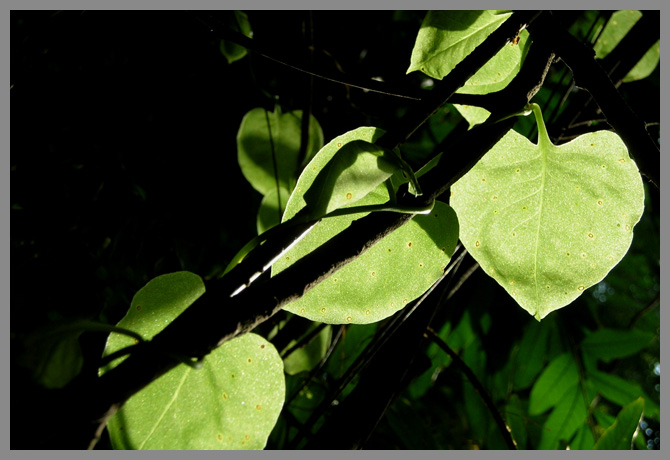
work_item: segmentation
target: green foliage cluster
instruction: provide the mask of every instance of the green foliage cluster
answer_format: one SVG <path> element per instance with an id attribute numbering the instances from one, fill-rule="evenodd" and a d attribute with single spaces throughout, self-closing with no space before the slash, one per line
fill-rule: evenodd
<path id="1" fill-rule="evenodd" d="M 154 277 L 135 293 L 125 316 L 114 326 L 98 322 L 78 321 L 27 336 L 23 363 L 43 386 L 62 389 L 81 372 L 83 359 L 79 339 L 84 332 L 109 331 L 99 368 L 101 380 L 148 344 L 201 298 L 216 292 L 215 283 L 230 280 L 238 268 L 273 247 L 274 237 L 304 219 L 315 225 L 266 257 L 241 288 L 254 289 L 255 280 L 278 276 L 365 217 L 379 212 L 409 214 L 412 218 L 270 318 L 258 320 L 252 332 L 237 334 L 197 361 L 176 349 L 164 352 L 179 364 L 131 396 L 106 425 L 110 444 L 114 449 L 240 449 L 332 447 L 318 442 L 320 432 L 331 430 L 338 410 L 352 419 L 370 409 L 356 402 L 365 384 L 380 390 L 362 399 L 389 398 L 369 433 L 362 434 L 365 448 L 448 449 L 648 449 L 641 427 L 660 423 L 660 405 L 649 367 L 658 368 L 658 210 L 624 141 L 603 123 L 587 134 L 569 130 L 570 141 L 558 141 L 550 130 L 570 108 L 570 84 L 553 65 L 533 103 L 489 121 L 490 111 L 475 102 L 505 90 L 520 73 L 534 44 L 532 31 L 523 30 L 470 78 L 449 103 L 431 116 L 399 150 L 380 144 L 392 127 L 365 123 L 334 134 L 311 108 L 280 104 L 265 88 L 266 105 L 251 107 L 239 120 L 236 142 L 238 167 L 248 184 L 245 194 L 260 193 L 255 205 L 257 238 L 223 270 L 198 275 L 184 269 Z M 406 76 L 424 82 L 444 81 L 478 47 L 516 13 L 508 11 L 438 11 L 419 18 L 411 52 Z M 448 137 L 517 117 L 520 121 L 444 193 L 424 199 L 424 178 L 454 161 Z M 608 15 L 584 13 L 575 17 L 571 33 L 592 46 L 599 60 L 614 51 L 644 13 L 625 11 Z M 216 43 L 230 68 L 241 73 L 252 56 L 243 41 L 257 31 L 253 14 L 227 12 L 219 24 L 236 33 Z M 401 342 L 414 353 L 408 361 L 401 352 L 380 366 L 404 370 L 398 382 L 365 371 L 387 345 L 434 302 L 429 329 L 420 329 L 418 342 Z M 623 79 L 623 88 L 657 74 L 660 41 L 645 51 Z M 412 22 L 399 12 L 390 23 Z M 432 90 L 423 88 L 421 98 L 430 98 Z"/>

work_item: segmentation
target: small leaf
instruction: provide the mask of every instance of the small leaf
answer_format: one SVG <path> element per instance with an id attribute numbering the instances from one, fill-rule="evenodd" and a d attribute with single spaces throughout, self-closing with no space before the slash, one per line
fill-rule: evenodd
<path id="1" fill-rule="evenodd" d="M 618 405 L 623 406 L 631 401 L 640 397 L 644 398 L 646 402 L 646 416 L 660 421 L 660 407 L 650 399 L 644 392 L 638 383 L 633 383 L 615 375 L 611 375 L 600 371 L 592 371 L 587 374 L 588 379 L 587 382 L 599 393 L 608 400 Z"/>
<path id="2" fill-rule="evenodd" d="M 224 12 L 226 25 L 232 29 L 237 31 L 248 37 L 252 36 L 250 23 L 249 23 L 247 15 L 241 11 L 229 12 Z M 246 48 L 235 43 L 225 40 L 221 40 L 220 46 L 220 50 L 230 64 L 246 56 L 247 52 Z"/>
<path id="3" fill-rule="evenodd" d="M 112 446 L 116 449 L 207 449 L 259 449 L 263 448 L 283 406 L 285 389 L 282 360 L 272 345 L 260 336 L 249 333 L 227 342 L 206 357 L 202 368 L 196 370 L 184 365 L 179 365 L 131 397 L 109 421 L 108 426 Z M 135 295 L 128 313 L 119 323 L 119 327 L 132 327 L 144 337 L 151 338 L 171 322 L 204 292 L 203 281 L 196 275 L 185 271 L 156 277 Z M 112 332 L 103 353 L 108 355 L 134 341 L 129 338 Z"/>
<path id="4" fill-rule="evenodd" d="M 289 375 L 294 375 L 302 372 L 311 370 L 320 363 L 330 345 L 332 334 L 332 326 L 327 326 L 310 341 L 302 347 L 296 350 L 284 359 L 284 370 Z M 293 347 L 298 342 L 295 340 L 290 342 L 287 348 Z"/>
<path id="5" fill-rule="evenodd" d="M 614 12 L 603 30 L 593 48 L 596 54 L 596 59 L 603 59 L 611 52 L 633 27 L 638 20 L 642 17 L 642 12 L 635 10 L 624 10 Z"/>
<path id="6" fill-rule="evenodd" d="M 565 353 L 555 358 L 544 370 L 533 387 L 530 394 L 528 413 L 531 415 L 539 415 L 560 402 L 572 387 L 577 387 L 579 376 L 576 364 L 571 354 Z"/>
<path id="7" fill-rule="evenodd" d="M 238 161 L 243 174 L 253 187 L 264 196 L 277 187 L 277 179 L 280 187 L 290 191 L 294 187 L 299 168 L 300 154 L 301 125 L 302 111 L 297 111 L 281 114 L 276 110 L 270 113 L 261 108 L 254 108 L 243 117 L 237 136 Z M 313 115 L 310 119 L 310 132 L 306 157 L 311 157 L 318 151 L 323 143 L 323 132 Z"/>
<path id="8" fill-rule="evenodd" d="M 544 450 L 548 449 L 553 450 L 558 449 L 560 440 L 569 441 L 575 433 L 584 424 L 588 414 L 583 395 L 578 385 L 574 385 L 566 392 L 551 413 L 545 422 L 542 432 L 542 436 L 538 448 Z"/>
<path id="9" fill-rule="evenodd" d="M 367 195 L 385 181 L 399 169 L 397 163 L 390 157 L 394 155 L 383 148 L 369 142 L 361 140 L 354 140 L 343 145 L 334 156 L 318 174 L 303 197 L 314 218 L 318 218 L 334 210 L 356 202 Z"/>
<path id="10" fill-rule="evenodd" d="M 510 429 L 513 438 L 516 443 L 518 449 L 525 449 L 528 435 L 525 421 L 526 415 L 521 400 L 517 394 L 512 394 L 510 397 L 505 409 L 505 420 L 507 425 Z"/>
<path id="11" fill-rule="evenodd" d="M 539 111 L 535 108 L 539 131 L 539 142 L 536 146 L 514 131 L 508 133 L 464 176 L 452 188 L 451 204 L 457 212 L 461 228 L 461 240 L 472 256 L 526 311 L 540 320 L 552 311 L 569 304 L 589 287 L 601 281 L 627 252 L 633 238 L 633 228 L 640 218 L 644 207 L 644 190 L 641 177 L 623 142 L 613 132 L 603 131 L 583 135 L 564 145 L 554 146 L 549 139 Z"/>
<path id="12" fill-rule="evenodd" d="M 280 187 L 278 196 L 276 189 L 269 191 L 264 197 L 261 203 L 257 217 L 257 231 L 259 235 L 271 228 L 281 223 L 281 218 L 289 198 L 290 194 L 286 189 Z"/>
<path id="13" fill-rule="evenodd" d="M 534 379 L 542 369 L 546 358 L 547 340 L 549 331 L 547 327 L 543 327 L 538 323 L 531 323 L 526 327 L 515 359 L 514 382 L 514 390 L 520 390 L 529 387 Z"/>
<path id="14" fill-rule="evenodd" d="M 648 77 L 657 67 L 660 61 L 660 39 L 649 49 L 641 59 L 622 80 L 624 82 L 631 82 L 640 80 Z"/>
<path id="15" fill-rule="evenodd" d="M 25 348 L 21 354 L 20 361 L 22 365 L 31 369 L 34 377 L 44 387 L 54 389 L 63 387 L 79 374 L 82 368 L 84 359 L 79 342 L 80 336 L 87 328 L 78 326 L 79 321 L 62 323 L 42 328 L 27 336 L 24 341 Z"/>
<path id="16" fill-rule="evenodd" d="M 600 450 L 632 450 L 633 439 L 644 410 L 644 399 L 640 397 L 622 408 L 617 417 L 613 425 L 608 428 L 598 440 L 593 449 Z"/>
<path id="17" fill-rule="evenodd" d="M 588 335 L 582 342 L 580 347 L 583 352 L 607 362 L 613 359 L 629 356 L 637 353 L 648 346 L 654 337 L 654 334 L 638 330 L 618 330 L 603 328 Z"/>

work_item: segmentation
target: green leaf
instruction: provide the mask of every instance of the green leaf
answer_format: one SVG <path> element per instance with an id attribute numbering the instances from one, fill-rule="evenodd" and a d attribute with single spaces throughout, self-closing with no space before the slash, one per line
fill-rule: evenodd
<path id="1" fill-rule="evenodd" d="M 636 10 L 615 11 L 610 18 L 598 40 L 594 46 L 594 50 L 598 59 L 602 59 L 608 55 L 619 43 L 633 27 L 638 20 L 642 17 L 643 13 Z M 660 61 L 660 40 L 649 49 L 641 59 L 621 81 L 628 82 L 639 80 L 648 77 L 655 69 Z"/>
<path id="2" fill-rule="evenodd" d="M 279 196 L 276 188 L 269 191 L 264 197 L 261 203 L 257 217 L 257 231 L 259 235 L 271 228 L 281 223 L 281 218 L 289 198 L 290 194 L 286 189 L 282 188 L 279 189 Z"/>
<path id="3" fill-rule="evenodd" d="M 388 317 L 425 292 L 441 275 L 455 249 L 458 231 L 458 224 L 452 209 L 443 203 L 436 203 L 432 213 L 428 215 L 418 215 L 410 222 L 386 237 L 351 263 L 317 286 L 300 299 L 286 306 L 286 310 L 309 319 L 331 324 L 354 323 L 361 324 L 375 322 Z M 333 139 L 317 154 L 303 172 L 289 201 L 284 217 L 285 222 L 296 214 L 305 206 L 303 191 L 308 190 L 319 173 L 340 148 L 352 141 L 359 140 L 373 142 L 384 133 L 376 128 L 362 127 Z M 352 220 L 363 217 L 366 213 L 323 219 L 298 244 L 273 266 L 273 273 L 280 272 L 306 254 L 349 226 Z M 383 183 L 356 203 L 356 205 L 385 204 L 389 199 L 386 187 Z"/>
<path id="4" fill-rule="evenodd" d="M 588 414 L 584 399 L 581 390 L 578 385 L 574 385 L 566 392 L 548 417 L 543 427 L 542 435 L 538 449 L 558 449 L 560 440 L 569 441 L 578 429 L 583 425 Z"/>
<path id="5" fill-rule="evenodd" d="M 433 78 L 441 79 L 445 76 L 506 20 L 511 16 L 512 12 L 498 12 L 490 10 L 486 11 L 429 11 L 424 19 L 418 34 L 412 53 L 407 73 L 418 70 Z"/>
<path id="6" fill-rule="evenodd" d="M 519 390 L 527 388 L 542 369 L 546 358 L 547 341 L 549 330 L 538 323 L 531 323 L 525 329 L 524 334 L 520 343 L 518 352 L 515 358 L 514 381 L 514 389 Z"/>
<path id="7" fill-rule="evenodd" d="M 363 198 L 394 174 L 399 169 L 397 162 L 393 161 L 393 154 L 383 148 L 369 142 L 361 140 L 354 140 L 344 144 L 330 160 L 320 171 L 303 196 L 304 200 L 311 212 L 312 218 L 319 218 L 334 210 L 356 202 Z"/>
<path id="8" fill-rule="evenodd" d="M 595 443 L 595 441 L 591 427 L 587 424 L 582 424 L 577 431 L 574 437 L 570 442 L 568 446 L 570 450 L 591 450 Z"/>
<path id="9" fill-rule="evenodd" d="M 624 82 L 630 82 L 643 79 L 649 76 L 657 67 L 660 61 L 660 39 L 649 49 L 641 59 L 622 80 Z"/>
<path id="10" fill-rule="evenodd" d="M 273 346 L 256 334 L 247 334 L 227 342 L 207 356 L 201 369 L 196 370 L 184 365 L 176 367 L 131 397 L 107 424 L 114 449 L 262 449 L 281 411 L 284 399 L 283 363 Z M 166 326 L 204 292 L 204 285 L 197 275 L 185 271 L 154 278 L 135 295 L 128 313 L 119 323 L 120 327 L 132 327 L 146 337 L 152 337 Z M 127 345 L 132 339 L 113 333 L 109 337 L 104 354 L 109 354 Z"/>
<path id="11" fill-rule="evenodd" d="M 620 138 L 612 132 L 600 131 L 583 135 L 564 145 L 554 146 L 549 140 L 539 109 L 535 106 L 540 142 L 536 145 L 514 131 L 508 133 L 464 176 L 452 188 L 451 204 L 457 213 L 461 227 L 461 240 L 475 260 L 527 311 L 539 321 L 551 312 L 569 304 L 586 289 L 602 280 L 627 252 L 633 237 L 633 227 L 640 219 L 644 206 L 644 189 L 638 169 Z"/>
<path id="12" fill-rule="evenodd" d="M 234 11 L 232 12 L 224 12 L 225 16 L 224 20 L 227 26 L 239 32 L 248 37 L 252 37 L 251 27 L 246 14 L 240 11 Z M 226 40 L 221 40 L 220 45 L 220 50 L 230 64 L 246 56 L 247 52 L 246 48 Z"/>
<path id="13" fill-rule="evenodd" d="M 526 425 L 526 415 L 521 400 L 517 394 L 512 394 L 505 408 L 505 421 L 511 432 L 513 438 L 517 445 L 517 449 L 525 449 L 528 436 Z"/>
<path id="14" fill-rule="evenodd" d="M 609 427 L 596 443 L 594 449 L 599 450 L 631 450 L 634 436 L 643 413 L 645 400 L 641 397 L 622 408 L 617 417 L 613 425 Z"/>
<path id="15" fill-rule="evenodd" d="M 284 114 L 280 114 L 276 108 L 274 112 L 268 112 L 261 108 L 254 108 L 243 117 L 237 136 L 238 159 L 242 172 L 251 185 L 264 196 L 277 187 L 277 180 L 281 188 L 291 191 L 294 186 L 296 178 L 300 169 L 300 140 L 302 111 L 296 111 Z M 310 116 L 309 140 L 306 156 L 308 159 L 317 152 L 323 143 L 323 133 L 316 119 Z"/>
<path id="16" fill-rule="evenodd" d="M 646 395 L 639 384 L 630 382 L 617 376 L 608 374 L 600 371 L 590 371 L 587 375 L 587 383 L 593 386 L 593 388 L 605 398 L 614 403 L 623 406 L 640 397 L 644 398 L 646 402 L 646 416 L 660 421 L 660 407 Z"/>
<path id="17" fill-rule="evenodd" d="M 319 364 L 325 355 L 330 345 L 332 336 L 332 326 L 327 326 L 306 344 L 292 353 L 284 359 L 284 370 L 289 375 L 294 375 L 304 371 L 309 371 Z M 292 348 L 298 341 L 293 339 L 286 348 Z"/>
<path id="18" fill-rule="evenodd" d="M 82 333 L 87 332 L 111 332 L 115 330 L 128 335 L 135 335 L 133 331 L 121 330 L 111 325 L 95 321 L 79 319 L 61 321 L 41 327 L 25 336 L 22 341 L 24 347 L 19 358 L 19 363 L 32 370 L 34 378 L 42 385 L 47 388 L 62 388 L 81 372 L 84 360 L 79 340 Z"/>
<path id="19" fill-rule="evenodd" d="M 642 12 L 635 10 L 622 10 L 613 13 L 593 48 L 596 54 L 596 58 L 602 59 L 608 55 L 626 35 L 628 32 L 642 16 Z"/>
<path id="20" fill-rule="evenodd" d="M 578 386 L 579 379 L 579 375 L 576 364 L 571 354 L 565 353 L 552 360 L 539 377 L 532 389 L 530 395 L 528 413 L 532 415 L 538 415 L 559 403 L 572 388 Z"/>
<path id="21" fill-rule="evenodd" d="M 469 124 L 469 129 L 476 125 L 484 122 L 490 115 L 489 111 L 480 107 L 474 106 L 463 105 L 453 104 L 454 107 Z"/>
<path id="22" fill-rule="evenodd" d="M 26 336 L 23 344 L 25 348 L 20 357 L 20 364 L 32 370 L 32 374 L 36 381 L 45 387 L 51 389 L 62 388 L 80 373 L 84 362 L 81 348 L 79 344 L 79 337 L 86 329 L 87 320 L 82 328 L 82 321 L 68 321 L 42 328 Z"/>
<path id="23" fill-rule="evenodd" d="M 655 334 L 638 330 L 619 330 L 604 328 L 596 331 L 588 335 L 582 342 L 580 347 L 583 352 L 606 362 L 635 354 L 647 347 L 654 338 Z"/>

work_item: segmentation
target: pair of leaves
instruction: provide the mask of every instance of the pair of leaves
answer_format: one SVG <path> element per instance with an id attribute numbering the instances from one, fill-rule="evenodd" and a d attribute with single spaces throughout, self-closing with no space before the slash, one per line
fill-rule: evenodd
<path id="1" fill-rule="evenodd" d="M 451 204 L 457 212 L 461 228 L 460 240 L 485 271 L 491 276 L 527 311 L 539 321 L 549 313 L 570 303 L 586 289 L 602 280 L 627 252 L 633 237 L 633 228 L 642 215 L 644 204 L 644 189 L 638 169 L 620 138 L 612 132 L 600 131 L 583 135 L 564 145 L 554 146 L 549 139 L 539 107 L 533 105 L 540 137 L 537 146 L 512 130 L 508 133 L 464 176 L 452 188 Z"/>
<path id="2" fill-rule="evenodd" d="M 307 148 L 306 146 L 304 159 L 299 158 L 300 150 L 302 119 L 303 114 L 300 110 L 281 114 L 277 108 L 271 113 L 262 108 L 254 108 L 243 117 L 237 136 L 237 146 L 238 162 L 243 174 L 252 187 L 264 196 L 258 213 L 257 226 L 259 234 L 271 227 L 279 223 L 288 198 L 295 185 L 296 179 L 303 165 L 316 154 L 324 142 L 322 129 L 314 117 L 310 116 Z"/>
<path id="3" fill-rule="evenodd" d="M 260 336 L 249 333 L 227 342 L 207 356 L 201 369 L 180 365 L 158 379 L 130 398 L 107 424 L 112 444 L 115 449 L 262 449 L 278 417 L 284 402 L 284 384 L 283 363 L 273 346 Z M 154 278 L 134 296 L 129 311 L 117 326 L 131 329 L 151 339 L 206 291 L 201 278 L 189 272 L 178 272 Z M 109 336 L 104 352 L 105 356 L 134 343 L 132 338 L 114 333 Z M 115 361 L 102 372 L 109 370 L 120 362 L 122 358 Z"/>
<path id="4" fill-rule="evenodd" d="M 354 261 L 314 288 L 301 298 L 285 307 L 288 311 L 313 320 L 332 324 L 353 323 L 363 324 L 378 321 L 391 315 L 422 294 L 441 276 L 455 248 L 458 237 L 458 225 L 453 209 L 438 201 L 430 215 L 417 215 L 410 222 L 386 237 Z M 370 145 L 384 133 L 380 129 L 362 127 L 335 138 L 322 149 L 305 168 L 289 201 L 284 216 L 285 222 L 306 207 L 307 193 L 316 193 L 319 198 L 324 199 L 318 191 L 308 192 L 320 173 L 340 150 L 352 142 L 356 149 L 363 146 L 373 149 Z M 379 205 L 389 201 L 388 189 L 382 182 L 394 172 L 376 166 L 379 156 L 363 154 L 351 159 L 355 164 L 358 160 L 365 164 L 359 172 L 373 179 L 361 181 L 358 173 L 339 175 L 337 195 L 356 205 Z M 363 217 L 366 213 L 327 218 L 318 223 L 298 244 L 273 266 L 273 273 L 278 273 L 349 226 L 352 220 Z M 355 141 L 365 141 L 365 145 Z"/>
<path id="5" fill-rule="evenodd" d="M 602 59 L 610 53 L 627 34 L 642 16 L 642 12 L 635 10 L 627 10 L 614 12 L 605 26 L 594 47 L 597 58 Z M 640 80 L 649 76 L 655 69 L 660 61 L 660 39 L 649 49 L 641 59 L 622 80 L 624 82 L 630 82 Z"/>
<path id="6" fill-rule="evenodd" d="M 410 65 L 407 72 L 420 71 L 433 78 L 442 79 L 506 20 L 513 14 L 508 11 L 489 11 L 429 11 L 423 21 L 412 52 Z M 525 29 L 519 33 L 519 40 L 504 47 L 469 79 L 457 92 L 465 94 L 486 94 L 501 90 L 509 84 L 519 71 L 530 46 L 529 33 Z M 469 123 L 471 127 L 486 120 L 491 113 L 480 107 L 453 105 Z"/>

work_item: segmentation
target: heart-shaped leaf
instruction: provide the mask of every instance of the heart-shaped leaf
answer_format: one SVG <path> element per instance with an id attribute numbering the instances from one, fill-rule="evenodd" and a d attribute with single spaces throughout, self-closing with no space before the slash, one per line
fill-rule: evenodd
<path id="1" fill-rule="evenodd" d="M 312 320 L 333 324 L 350 323 L 364 324 L 378 321 L 391 315 L 422 294 L 441 276 L 455 249 L 458 237 L 458 224 L 452 209 L 444 203 L 436 202 L 432 214 L 415 216 L 411 221 L 383 239 L 357 259 L 317 286 L 300 299 L 289 304 L 284 309 Z M 384 133 L 376 128 L 362 127 L 335 138 L 321 150 L 304 170 L 288 203 L 284 220 L 288 220 L 305 207 L 303 192 L 308 190 L 321 170 L 344 144 L 357 140 L 373 142 Z M 323 219 L 298 244 L 273 266 L 273 274 L 281 271 L 349 226 L 352 220 L 363 217 L 366 213 Z M 385 204 L 389 199 L 386 185 L 382 184 L 359 200 L 355 205 Z"/>
<path id="2" fill-rule="evenodd" d="M 277 419 L 285 397 L 283 363 L 273 346 L 256 334 L 245 334 L 226 343 L 207 356 L 201 369 L 179 365 L 131 397 L 107 424 L 114 449 L 262 449 Z M 130 328 L 147 338 L 152 337 L 166 326 L 205 291 L 201 278 L 187 271 L 159 276 L 152 280 L 134 296 L 129 313 L 119 322 L 118 327 Z M 134 342 L 132 338 L 113 333 L 109 338 L 104 352 L 105 356 Z"/>
<path id="3" fill-rule="evenodd" d="M 620 138 L 612 132 L 602 131 L 583 135 L 564 145 L 556 146 L 550 142 L 538 107 L 534 105 L 540 142 L 536 145 L 512 130 L 482 158 L 479 163 L 452 187 L 451 204 L 457 212 L 461 229 L 461 241 L 483 269 L 511 294 L 522 307 L 539 320 L 549 313 L 570 303 L 586 289 L 602 280 L 627 252 L 633 237 L 633 228 L 642 215 L 644 204 L 644 189 L 638 169 Z"/>

